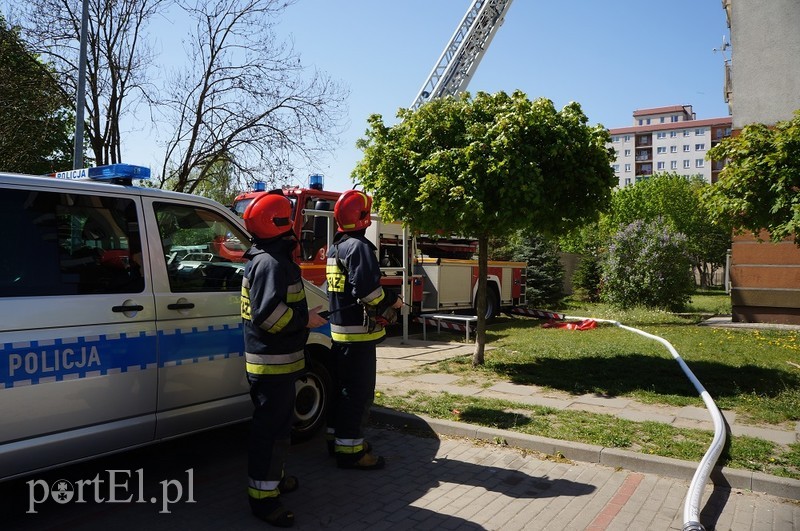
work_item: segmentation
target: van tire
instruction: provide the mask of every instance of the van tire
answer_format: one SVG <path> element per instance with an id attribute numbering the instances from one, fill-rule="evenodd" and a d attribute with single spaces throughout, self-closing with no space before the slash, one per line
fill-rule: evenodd
<path id="1" fill-rule="evenodd" d="M 310 354 L 307 358 L 307 374 L 296 380 L 295 422 L 292 429 L 291 437 L 293 443 L 302 442 L 310 439 L 326 424 L 326 415 L 332 401 L 334 390 L 330 371 L 319 357 Z"/>

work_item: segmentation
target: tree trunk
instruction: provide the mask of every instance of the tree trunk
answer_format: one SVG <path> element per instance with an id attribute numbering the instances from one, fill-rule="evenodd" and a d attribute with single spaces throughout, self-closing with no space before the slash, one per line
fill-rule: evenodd
<path id="1" fill-rule="evenodd" d="M 488 234 L 483 234 L 478 237 L 478 287 L 476 295 L 477 328 L 475 338 L 475 350 L 473 356 L 472 366 L 484 365 L 484 359 L 486 328 L 486 301 L 487 285 L 488 263 Z"/>

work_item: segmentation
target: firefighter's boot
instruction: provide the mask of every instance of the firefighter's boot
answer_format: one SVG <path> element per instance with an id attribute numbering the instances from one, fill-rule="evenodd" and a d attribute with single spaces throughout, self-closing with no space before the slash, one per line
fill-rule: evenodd
<path id="1" fill-rule="evenodd" d="M 284 528 L 292 527 L 294 524 L 294 514 L 282 505 L 278 498 L 268 498 L 258 500 L 254 498 L 249 498 L 251 510 L 254 516 L 274 526 Z"/>
<path id="2" fill-rule="evenodd" d="M 385 459 L 381 456 L 376 456 L 370 452 L 361 452 L 355 455 L 337 454 L 337 468 L 363 470 L 377 470 L 385 468 Z"/>

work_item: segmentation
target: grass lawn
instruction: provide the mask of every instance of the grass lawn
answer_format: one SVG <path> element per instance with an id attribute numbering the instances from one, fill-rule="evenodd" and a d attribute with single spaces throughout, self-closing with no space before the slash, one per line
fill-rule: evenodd
<path id="1" fill-rule="evenodd" d="M 500 381 L 539 386 L 578 395 L 590 393 L 631 398 L 642 402 L 678 406 L 705 407 L 697 392 L 668 351 L 661 344 L 608 324 L 593 330 L 580 332 L 543 328 L 539 319 L 503 318 L 488 326 L 487 344 L 494 348 L 487 352 L 484 366 L 472 368 L 470 357 L 453 358 L 426 369 L 431 372 L 445 372 L 462 376 L 466 383 L 485 385 Z M 693 314 L 677 315 L 649 310 L 618 311 L 603 305 L 570 304 L 558 311 L 571 315 L 610 319 L 661 337 L 671 343 L 720 408 L 737 412 L 739 421 L 792 427 L 800 417 L 800 336 L 796 330 L 727 329 L 696 326 L 701 314 L 729 312 L 728 296 L 716 291 L 696 296 L 689 307 Z M 418 393 L 400 397 L 380 397 L 377 403 L 402 410 L 533 433 L 563 439 L 617 447 L 690 460 L 699 460 L 709 445 L 712 433 L 701 430 L 684 430 L 656 423 L 636 423 L 605 415 L 556 411 L 513 403 L 447 395 L 428 396 Z M 800 444 L 785 448 L 757 439 L 736 437 L 723 454 L 724 464 L 800 478 Z"/>

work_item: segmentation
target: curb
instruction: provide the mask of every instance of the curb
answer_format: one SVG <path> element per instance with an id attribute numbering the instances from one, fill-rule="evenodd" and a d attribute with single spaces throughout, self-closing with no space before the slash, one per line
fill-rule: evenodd
<path id="1" fill-rule="evenodd" d="M 549 455 L 560 455 L 571 460 L 599 464 L 604 466 L 660 475 L 688 481 L 692 479 L 699 464 L 693 462 L 576 442 L 565 441 L 492 428 L 410 414 L 374 406 L 371 409 L 371 420 L 382 424 L 432 431 L 438 434 L 493 442 L 500 438 L 509 446 L 530 450 Z M 746 490 L 794 500 L 800 500 L 800 480 L 778 477 L 758 472 L 715 466 L 711 474 L 710 482 L 717 487 Z"/>

